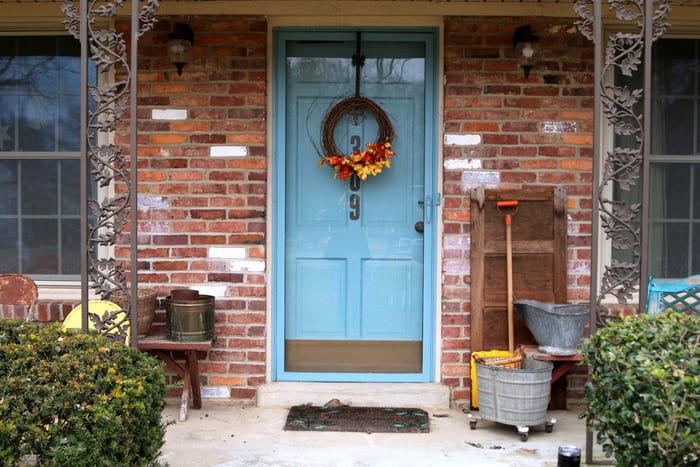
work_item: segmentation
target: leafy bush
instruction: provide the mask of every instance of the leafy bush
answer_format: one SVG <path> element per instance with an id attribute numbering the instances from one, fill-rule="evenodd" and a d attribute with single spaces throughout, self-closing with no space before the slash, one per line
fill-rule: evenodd
<path id="1" fill-rule="evenodd" d="M 59 325 L 43 326 L 15 320 L 0 320 L 0 465 L 17 465 L 29 459 L 39 465 L 100 466 L 144 466 L 156 461 L 164 441 L 165 426 L 161 421 L 161 412 L 164 406 L 165 380 L 163 366 L 158 360 L 135 349 L 109 341 L 100 336 L 61 332 Z"/>
<path id="2" fill-rule="evenodd" d="M 588 407 L 583 416 L 597 433 L 597 438 L 607 457 L 613 456 L 619 466 L 696 466 L 700 464 L 700 333 L 700 317 L 671 311 L 665 313 L 627 317 L 610 324 L 585 341 L 582 347 L 583 356 L 591 371 L 585 390 Z"/>

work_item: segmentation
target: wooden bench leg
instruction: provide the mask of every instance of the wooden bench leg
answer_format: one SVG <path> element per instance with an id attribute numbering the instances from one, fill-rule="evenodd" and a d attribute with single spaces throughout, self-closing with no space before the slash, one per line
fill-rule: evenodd
<path id="1" fill-rule="evenodd" d="M 198 361 L 196 351 L 188 351 L 186 354 L 186 362 L 189 374 L 191 377 L 191 383 L 193 403 L 193 407 L 196 409 L 201 409 L 202 405 L 201 396 L 201 391 L 199 378 Z"/>
<path id="2" fill-rule="evenodd" d="M 179 421 L 183 422 L 187 420 L 188 416 L 188 411 L 189 401 L 191 386 L 192 379 L 189 371 L 186 371 L 183 377 L 183 388 L 181 396 L 180 410 Z"/>

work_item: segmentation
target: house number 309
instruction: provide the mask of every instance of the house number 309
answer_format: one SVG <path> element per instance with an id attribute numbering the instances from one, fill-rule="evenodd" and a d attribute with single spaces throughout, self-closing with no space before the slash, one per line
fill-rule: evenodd
<path id="1" fill-rule="evenodd" d="M 359 193 L 361 182 L 360 178 L 354 175 L 349 178 L 349 188 L 351 192 L 349 199 L 349 218 L 352 220 L 358 220 L 360 216 L 361 199 Z M 361 138 L 354 134 L 350 139 L 353 152 L 360 151 Z"/>

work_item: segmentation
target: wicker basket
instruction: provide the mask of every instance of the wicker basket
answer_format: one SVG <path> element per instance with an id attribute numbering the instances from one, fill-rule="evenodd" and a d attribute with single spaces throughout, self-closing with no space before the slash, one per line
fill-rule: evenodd
<path id="1" fill-rule="evenodd" d="M 474 354 L 474 360 L 482 365 L 491 366 L 496 366 L 504 368 L 521 369 L 524 356 L 522 352 L 516 351 L 512 355 L 506 356 L 481 356 L 478 354 Z"/>
<path id="2" fill-rule="evenodd" d="M 140 337 L 146 336 L 153 322 L 155 314 L 157 292 L 155 289 L 143 288 L 139 288 L 137 299 L 137 325 Z M 129 298 L 123 290 L 115 290 L 109 294 L 109 300 L 120 306 L 123 310 L 127 308 Z"/>

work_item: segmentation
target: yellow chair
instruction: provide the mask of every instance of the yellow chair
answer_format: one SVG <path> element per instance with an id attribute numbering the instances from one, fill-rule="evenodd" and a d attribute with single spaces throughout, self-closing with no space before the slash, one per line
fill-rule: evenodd
<path id="1" fill-rule="evenodd" d="M 121 306 L 109 301 L 103 300 L 88 300 L 88 311 L 101 317 L 106 313 L 115 312 L 121 312 L 116 314 L 115 319 L 118 323 L 127 318 L 126 313 Z M 82 305 L 78 305 L 72 309 L 63 321 L 62 328 L 64 330 L 82 331 Z M 126 332 L 126 337 L 125 344 L 129 346 L 130 340 L 130 325 Z M 90 319 L 88 326 L 89 331 L 96 331 L 95 324 Z M 118 330 L 116 328 L 109 331 L 110 334 L 117 334 Z"/>

